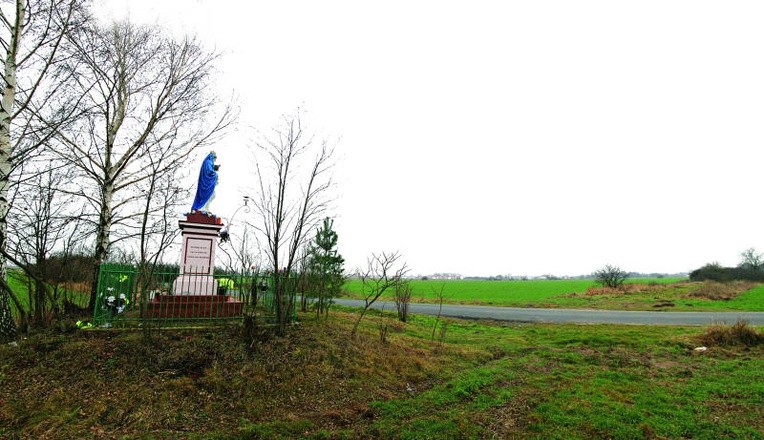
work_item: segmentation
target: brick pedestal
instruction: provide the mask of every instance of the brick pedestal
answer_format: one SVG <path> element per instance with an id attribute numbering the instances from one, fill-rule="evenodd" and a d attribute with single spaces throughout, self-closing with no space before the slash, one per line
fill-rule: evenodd
<path id="1" fill-rule="evenodd" d="M 142 317 L 153 318 L 221 318 L 241 316 L 243 311 L 243 303 L 235 300 L 227 295 L 160 295 L 148 304 Z"/>

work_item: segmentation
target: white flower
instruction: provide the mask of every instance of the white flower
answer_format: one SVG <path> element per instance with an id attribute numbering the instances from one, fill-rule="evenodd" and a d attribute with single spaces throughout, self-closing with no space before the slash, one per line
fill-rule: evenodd
<path id="1" fill-rule="evenodd" d="M 125 298 L 125 294 L 123 293 L 119 295 L 119 298 L 124 300 Z"/>
<path id="2" fill-rule="evenodd" d="M 107 287 L 107 288 L 106 290 L 110 292 L 114 290 L 114 287 Z"/>

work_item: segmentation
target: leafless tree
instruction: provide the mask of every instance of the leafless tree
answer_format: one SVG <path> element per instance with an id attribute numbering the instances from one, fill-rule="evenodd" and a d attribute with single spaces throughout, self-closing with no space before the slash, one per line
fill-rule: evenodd
<path id="1" fill-rule="evenodd" d="M 183 163 L 194 149 L 213 143 L 233 121 L 234 115 L 230 106 L 221 106 L 212 90 L 213 70 L 217 55 L 205 50 L 192 38 L 177 40 L 167 37 L 155 28 L 136 26 L 126 21 L 106 27 L 86 26 L 70 39 L 73 47 L 68 66 L 78 75 L 72 85 L 72 94 L 84 96 L 83 107 L 88 110 L 71 130 L 58 133 L 61 157 L 77 169 L 86 183 L 77 194 L 87 200 L 93 212 L 93 225 L 96 232 L 94 278 L 89 307 L 94 307 L 99 264 L 107 257 L 110 246 L 118 241 L 136 237 L 137 233 L 125 225 L 144 217 L 150 202 L 136 189 L 158 175 L 163 175 Z M 157 178 L 157 183 L 168 181 Z"/>
<path id="2" fill-rule="evenodd" d="M 384 305 L 380 311 L 380 315 L 378 319 L 375 324 L 378 330 L 379 335 L 381 343 L 386 344 L 387 342 L 387 336 L 389 332 L 390 328 L 389 322 L 384 315 Z"/>
<path id="3" fill-rule="evenodd" d="M 431 340 L 434 340 L 435 336 L 435 333 L 441 318 L 443 304 L 446 298 L 446 294 L 444 293 L 445 285 L 444 283 L 441 283 L 438 290 L 432 288 L 434 295 L 438 302 L 439 306 L 435 321 L 433 327 L 432 331 Z M 442 332 L 446 331 L 442 328 Z"/>
<path id="4" fill-rule="evenodd" d="M 72 109 L 76 108 L 76 99 L 68 102 L 59 98 L 61 89 L 54 84 L 66 79 L 66 72 L 57 69 L 66 35 L 88 19 L 83 7 L 84 2 L 79 0 L 5 0 L 0 3 L 0 55 L 3 65 L 2 85 L 3 89 L 0 101 L 0 339 L 13 338 L 16 329 L 9 308 L 10 290 L 6 282 L 7 236 L 7 219 L 10 206 L 9 194 L 14 171 L 48 141 L 53 127 L 62 127 L 72 114 Z"/>
<path id="5" fill-rule="evenodd" d="M 294 115 L 284 116 L 281 123 L 275 127 L 270 135 L 263 136 L 257 143 L 256 164 L 258 196 L 253 198 L 254 213 L 257 218 L 255 228 L 265 246 L 269 262 L 273 272 L 274 307 L 279 332 L 283 333 L 295 307 L 296 283 L 295 274 L 298 252 L 305 244 L 328 208 L 331 184 L 330 173 L 333 148 L 329 147 L 327 140 L 317 141 L 307 133 L 302 124 L 301 115 L 299 109 Z"/>
<path id="6" fill-rule="evenodd" d="M 407 321 L 409 305 L 412 297 L 412 289 L 411 284 L 407 279 L 395 286 L 394 290 L 395 296 L 395 302 L 398 319 L 402 322 L 406 322 Z"/>
<path id="7" fill-rule="evenodd" d="M 315 300 L 315 296 L 310 288 L 315 282 L 309 269 L 310 255 L 310 244 L 308 243 L 301 248 L 298 252 L 296 264 L 296 270 L 297 282 L 296 289 L 300 294 L 300 312 L 307 312 L 309 303 L 310 302 Z"/>
<path id="8" fill-rule="evenodd" d="M 8 257 L 26 273 L 25 278 L 29 286 L 29 310 L 34 324 L 41 325 L 48 316 L 47 312 L 56 304 L 48 300 L 48 283 L 45 276 L 49 273 L 47 262 L 55 247 L 61 247 L 65 244 L 67 237 L 75 235 L 78 223 L 71 221 L 71 201 L 60 189 L 68 185 L 65 170 L 50 168 L 44 173 L 34 173 L 39 180 L 34 183 L 28 180 L 14 186 L 15 200 L 11 211 L 15 221 L 9 225 Z"/>
<path id="9" fill-rule="evenodd" d="M 137 188 L 141 194 L 141 214 L 135 223 L 131 222 L 124 225 L 127 232 L 131 226 L 138 229 L 138 266 L 140 275 L 139 286 L 144 291 L 155 288 L 150 283 L 158 264 L 179 233 L 177 225 L 177 212 L 181 210 L 181 205 L 189 199 L 190 190 L 181 186 L 180 166 L 182 162 L 178 160 L 170 149 L 161 149 L 157 151 L 149 150 L 146 154 L 147 171 L 149 175 L 147 179 L 137 184 Z M 174 163 L 167 165 L 168 159 Z"/>
<path id="10" fill-rule="evenodd" d="M 362 293 L 364 297 L 364 306 L 353 327 L 351 334 L 355 335 L 358 327 L 361 321 L 368 310 L 383 294 L 389 290 L 393 290 L 404 281 L 404 277 L 408 272 L 408 268 L 405 262 L 401 262 L 401 254 L 397 252 L 384 252 L 377 254 L 373 253 L 367 260 L 366 268 L 358 270 L 357 277 L 362 281 Z"/>
<path id="11" fill-rule="evenodd" d="M 87 230 L 80 214 L 75 211 L 70 213 L 66 222 L 67 230 L 62 241 L 56 244 L 54 251 L 46 266 L 46 280 L 52 287 L 51 295 L 53 304 L 60 307 L 60 312 L 81 311 L 83 307 L 83 297 L 84 292 L 89 291 L 84 276 L 91 265 L 87 264 L 88 258 L 86 249 L 88 249 L 87 240 L 92 237 L 91 231 Z M 84 306 L 88 306 L 85 301 Z"/>
<path id="12" fill-rule="evenodd" d="M 620 267 L 608 264 L 594 273 L 595 281 L 603 286 L 611 288 L 618 288 L 622 286 L 628 276 L 627 272 L 623 271 Z"/>
<path id="13" fill-rule="evenodd" d="M 219 243 L 219 248 L 223 256 L 227 260 L 223 264 L 226 270 L 238 273 L 245 273 L 254 270 L 260 266 L 260 257 L 259 253 L 260 245 L 255 234 L 250 226 L 244 223 L 240 231 L 234 232 L 230 229 L 230 224 L 227 225 L 226 233 L 228 236 L 224 242 Z"/>
<path id="14" fill-rule="evenodd" d="M 136 190 L 140 191 L 142 198 L 140 202 L 140 216 L 126 221 L 122 224 L 120 248 L 112 248 L 110 257 L 112 260 L 117 252 L 125 252 L 131 257 L 135 255 L 134 261 L 130 258 L 130 264 L 135 263 L 138 270 L 138 279 L 136 285 L 142 293 L 138 296 L 143 300 L 147 300 L 148 296 L 146 292 L 157 288 L 155 275 L 158 265 L 162 262 L 166 252 L 180 232 L 177 226 L 177 217 L 180 210 L 180 205 L 188 201 L 189 190 L 179 186 L 179 181 L 176 177 L 176 169 L 172 168 L 154 173 L 145 181 L 138 184 Z M 137 240 L 127 240 L 137 228 Z M 152 168 L 157 167 L 157 163 L 151 162 Z M 133 245 L 137 247 L 137 251 L 132 253 Z"/>
<path id="15" fill-rule="evenodd" d="M 760 253 L 754 248 L 748 248 L 740 254 L 741 258 L 740 267 L 755 270 L 761 270 L 764 266 L 764 254 Z"/>

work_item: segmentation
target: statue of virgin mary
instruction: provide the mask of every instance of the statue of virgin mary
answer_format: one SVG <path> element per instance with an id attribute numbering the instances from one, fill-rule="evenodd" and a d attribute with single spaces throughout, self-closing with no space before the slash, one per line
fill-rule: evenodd
<path id="1" fill-rule="evenodd" d="M 218 173 L 219 165 L 215 165 L 216 153 L 213 151 L 207 155 L 202 164 L 199 176 L 196 195 L 192 207 L 192 212 L 200 211 L 208 214 L 208 208 L 211 201 L 214 197 L 214 192 L 218 179 Z"/>

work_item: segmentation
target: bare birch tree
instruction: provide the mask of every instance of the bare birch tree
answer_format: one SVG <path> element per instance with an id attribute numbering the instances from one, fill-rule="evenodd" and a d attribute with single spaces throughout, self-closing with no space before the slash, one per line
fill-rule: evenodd
<path id="1" fill-rule="evenodd" d="M 271 135 L 262 137 L 257 144 L 256 156 L 257 188 L 259 195 L 253 198 L 253 209 L 257 219 L 255 227 L 261 237 L 260 241 L 265 244 L 268 259 L 273 272 L 274 305 L 278 331 L 283 333 L 294 309 L 296 281 L 294 272 L 298 258 L 298 251 L 306 245 L 312 231 L 323 217 L 328 207 L 331 182 L 329 174 L 333 151 L 326 140 L 317 141 L 304 130 L 299 109 L 296 114 L 284 117 L 280 125 L 274 128 Z"/>
<path id="2" fill-rule="evenodd" d="M 60 80 L 67 74 L 61 71 L 55 72 L 65 37 L 73 28 L 82 24 L 88 18 L 83 9 L 84 2 L 79 0 L 5 0 L 0 3 L 0 55 L 3 65 L 2 83 L 3 89 L 0 101 L 0 339 L 12 338 L 16 332 L 9 308 L 9 288 L 6 281 L 7 218 L 10 206 L 9 194 L 12 174 L 26 159 L 48 141 L 52 127 L 61 127 L 69 117 L 76 101 L 67 103 L 57 99 L 60 88 L 50 84 L 49 79 Z"/>
<path id="3" fill-rule="evenodd" d="M 87 183 L 78 193 L 89 202 L 94 214 L 93 222 L 96 233 L 90 308 L 95 305 L 98 270 L 114 242 L 138 235 L 123 227 L 145 213 L 144 197 L 137 189 L 138 185 L 183 163 L 194 149 L 213 143 L 233 121 L 234 115 L 230 106 L 221 107 L 212 89 L 213 70 L 217 55 L 205 50 L 192 38 L 177 40 L 165 36 L 157 29 L 120 22 L 107 27 L 85 27 L 72 39 L 71 70 L 78 74 L 73 86 L 76 94 L 84 95 L 83 105 L 88 111 L 73 130 L 59 133 L 62 157 L 79 170 Z M 162 156 L 162 167 L 153 167 L 151 161 Z"/>

